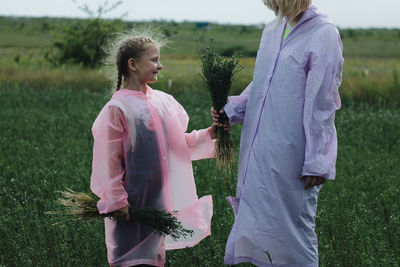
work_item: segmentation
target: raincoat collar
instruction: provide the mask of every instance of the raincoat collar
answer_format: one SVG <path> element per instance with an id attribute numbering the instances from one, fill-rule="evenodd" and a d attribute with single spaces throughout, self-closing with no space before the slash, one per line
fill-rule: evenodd
<path id="1" fill-rule="evenodd" d="M 319 12 L 316 6 L 312 5 L 310 5 L 304 12 L 303 16 L 300 19 L 296 24 L 292 30 L 293 31 L 297 28 L 302 24 L 307 21 L 315 17 L 321 16 L 325 16 L 320 13 Z M 285 17 L 282 21 L 282 24 L 286 24 L 286 19 Z"/>
<path id="2" fill-rule="evenodd" d="M 141 91 L 134 90 L 130 89 L 121 89 L 117 91 L 113 94 L 112 99 L 123 96 L 128 95 L 132 95 L 143 98 L 149 98 L 152 93 L 153 89 L 151 89 L 147 84 L 146 87 L 146 93 L 144 93 Z"/>
<path id="3" fill-rule="evenodd" d="M 302 16 L 297 24 L 299 24 L 299 25 L 308 20 L 318 16 L 320 16 L 323 14 L 319 13 L 319 12 L 316 6 L 312 5 L 310 5 L 308 9 L 304 12 L 303 16 Z"/>
<path id="4" fill-rule="evenodd" d="M 307 22 L 317 17 L 326 17 L 325 15 L 321 14 L 318 10 L 316 6 L 312 5 L 310 5 L 307 10 L 305 10 L 303 15 L 293 28 L 288 36 L 281 44 L 282 48 L 297 32 L 299 27 L 306 22 Z M 279 27 L 279 31 L 282 35 L 285 28 L 286 22 L 287 24 L 286 18 L 283 18 L 282 23 Z"/>

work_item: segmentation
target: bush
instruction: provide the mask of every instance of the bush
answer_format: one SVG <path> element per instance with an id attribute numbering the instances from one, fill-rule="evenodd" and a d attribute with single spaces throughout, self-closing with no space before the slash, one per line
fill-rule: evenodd
<path id="1" fill-rule="evenodd" d="M 257 54 L 257 50 L 248 49 L 242 46 L 238 45 L 236 46 L 235 46 L 224 48 L 219 49 L 218 54 L 219 52 L 222 56 L 226 56 L 229 57 L 235 55 L 235 54 L 242 57 L 255 57 Z"/>
<path id="2" fill-rule="evenodd" d="M 84 20 L 79 20 L 72 24 L 65 27 L 57 40 L 53 44 L 57 51 L 53 59 L 54 63 L 61 65 L 66 63 L 81 64 L 86 67 L 95 67 L 100 63 L 105 53 L 103 49 L 109 35 L 119 31 L 122 29 L 122 20 L 103 20 L 99 18 L 94 19 Z"/>

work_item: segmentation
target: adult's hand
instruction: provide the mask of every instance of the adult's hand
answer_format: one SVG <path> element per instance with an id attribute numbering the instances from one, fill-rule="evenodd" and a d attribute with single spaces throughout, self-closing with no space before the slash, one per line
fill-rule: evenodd
<path id="1" fill-rule="evenodd" d="M 301 179 L 305 179 L 305 184 L 304 189 L 308 189 L 314 186 L 320 185 L 325 183 L 326 179 L 324 177 L 316 176 L 302 176 L 298 177 Z"/>
<path id="2" fill-rule="evenodd" d="M 224 109 L 221 109 L 218 113 L 212 106 L 211 111 L 211 115 L 213 118 L 214 124 L 215 122 L 218 127 L 223 127 L 226 132 L 230 133 L 230 127 L 228 118 L 225 113 Z M 224 118 L 223 120 L 223 124 L 220 120 L 220 118 Z"/>

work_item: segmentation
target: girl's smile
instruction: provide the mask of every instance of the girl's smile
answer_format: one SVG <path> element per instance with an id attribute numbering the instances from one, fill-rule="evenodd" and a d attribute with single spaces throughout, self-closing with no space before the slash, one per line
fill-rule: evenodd
<path id="1" fill-rule="evenodd" d="M 153 83 L 157 81 L 157 76 L 159 72 L 163 67 L 160 61 L 160 51 L 157 45 L 149 45 L 145 53 L 141 56 L 139 60 L 135 61 L 135 64 L 138 81 L 142 84 Z"/>

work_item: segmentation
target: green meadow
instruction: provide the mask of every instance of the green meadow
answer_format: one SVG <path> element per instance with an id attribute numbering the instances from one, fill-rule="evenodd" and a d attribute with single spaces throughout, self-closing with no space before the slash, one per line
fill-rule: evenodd
<path id="1" fill-rule="evenodd" d="M 100 68 L 87 68 L 78 64 L 55 64 L 51 60 L 55 42 L 61 29 L 74 21 L 67 19 L 0 17 L 0 233 L 0 266 L 107 266 L 103 224 L 102 220 L 87 222 L 68 222 L 64 218 L 48 216 L 44 212 L 60 209 L 55 202 L 59 195 L 58 191 L 68 188 L 78 191 L 89 192 L 93 141 L 90 128 L 99 111 L 109 98 L 109 92 L 113 85 Z M 400 266 L 400 140 L 400 29 L 340 29 L 343 41 L 345 62 L 341 89 L 342 109 L 337 112 L 336 121 L 339 143 L 336 180 L 327 182 L 319 195 L 316 230 L 319 240 L 320 266 Z M 238 94 L 251 81 L 255 58 L 262 27 L 237 25 L 224 25 L 210 24 L 207 28 L 195 23 L 154 22 L 171 42 L 161 51 L 164 68 L 153 87 L 171 93 L 186 109 L 190 117 L 189 130 L 208 127 L 211 123 L 210 113 L 211 101 L 200 75 L 199 51 L 211 36 L 215 39 L 220 52 L 228 55 L 234 52 L 240 55 L 243 69 L 234 81 L 231 94 Z M 232 210 L 225 199 L 235 188 L 236 174 L 225 177 L 214 169 L 215 160 L 202 160 L 193 163 L 198 196 L 212 194 L 214 205 L 212 234 L 195 247 L 167 252 L 166 266 L 223 266 L 224 247 L 234 220 Z M 239 147 L 241 125 L 234 125 L 231 136 L 236 152 Z M 134 25 L 128 22 L 118 22 L 123 30 Z"/>

